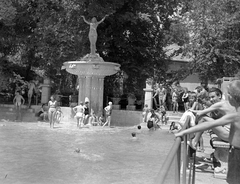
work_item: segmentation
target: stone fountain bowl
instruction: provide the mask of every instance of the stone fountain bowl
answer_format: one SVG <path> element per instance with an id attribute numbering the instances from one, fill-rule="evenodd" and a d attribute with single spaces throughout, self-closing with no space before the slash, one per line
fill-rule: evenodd
<path id="1" fill-rule="evenodd" d="M 109 76 L 114 74 L 120 71 L 120 64 L 110 62 L 94 61 L 67 61 L 69 62 L 64 62 L 63 65 L 62 69 L 66 69 L 66 71 L 70 73 L 75 75 L 94 76 Z"/>

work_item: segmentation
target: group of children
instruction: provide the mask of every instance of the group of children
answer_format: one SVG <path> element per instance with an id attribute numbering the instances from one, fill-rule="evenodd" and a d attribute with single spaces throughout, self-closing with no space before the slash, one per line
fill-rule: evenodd
<path id="1" fill-rule="evenodd" d="M 95 126 L 100 125 L 98 126 L 103 126 L 103 127 L 107 125 L 110 126 L 111 120 L 112 106 L 112 102 L 109 102 L 107 107 L 104 108 L 105 115 L 105 119 L 103 115 L 101 115 L 98 117 L 94 112 L 92 108 L 90 113 L 89 104 L 88 106 L 89 102 L 85 102 L 85 104 L 82 103 L 84 102 L 80 102 L 77 106 L 73 108 L 73 110 L 75 113 L 75 117 L 77 121 L 77 128 L 80 128 L 86 125 L 90 125 Z"/>

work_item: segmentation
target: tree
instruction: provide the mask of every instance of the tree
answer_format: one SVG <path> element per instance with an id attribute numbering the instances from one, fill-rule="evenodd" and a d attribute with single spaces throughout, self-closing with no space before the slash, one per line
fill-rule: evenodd
<path id="1" fill-rule="evenodd" d="M 180 17 L 181 20 L 185 25 L 188 30 L 190 37 L 189 42 L 185 44 L 183 50 L 184 54 L 192 57 L 193 61 L 188 69 L 192 72 L 197 72 L 202 80 L 214 80 L 225 76 L 232 76 L 239 70 L 240 66 L 240 32 L 239 28 L 240 24 L 239 22 L 240 14 L 240 0 L 203 0 L 201 1 L 193 0 L 186 4 L 185 3 L 185 7 L 188 7 L 188 12 L 184 14 L 184 16 Z"/>
<path id="2" fill-rule="evenodd" d="M 125 0 L 121 1 L 115 0 L 95 0 L 91 1 L 87 0 L 43 0 L 12 0 L 13 4 L 16 9 L 17 16 L 14 20 L 15 24 L 8 33 L 3 33 L 10 40 L 9 51 L 4 54 L 15 59 L 11 60 L 26 68 L 25 80 L 30 80 L 29 71 L 38 69 L 44 71 L 46 75 L 56 81 L 60 80 L 57 75 L 64 61 L 78 60 L 89 52 L 88 32 L 89 28 L 82 20 L 81 15 L 84 15 L 88 20 L 95 16 L 99 20 L 109 13 L 108 18 L 99 26 L 98 31 L 97 51 L 105 61 L 121 63 L 121 70 L 125 72 L 128 76 L 124 88 L 125 93 L 131 92 L 142 91 L 147 77 L 155 77 L 156 80 L 163 80 L 167 66 L 165 62 L 166 56 L 162 48 L 167 44 L 167 33 L 171 24 L 171 17 L 179 5 L 180 1 L 172 0 L 153 1 L 149 0 L 145 1 L 141 0 Z M 62 87 L 69 86 L 70 75 L 62 71 L 61 73 Z M 109 83 L 107 77 L 105 83 Z"/>
<path id="3" fill-rule="evenodd" d="M 5 0 L 1 0 L 0 3 L 0 23 L 8 25 L 11 25 L 12 24 L 12 20 L 14 19 L 16 14 L 16 10 L 12 5 L 11 1 Z"/>

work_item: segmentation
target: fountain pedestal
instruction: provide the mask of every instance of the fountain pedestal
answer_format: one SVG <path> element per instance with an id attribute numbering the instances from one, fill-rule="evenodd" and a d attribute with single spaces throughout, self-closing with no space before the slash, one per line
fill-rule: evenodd
<path id="1" fill-rule="evenodd" d="M 152 83 L 151 79 L 148 79 L 146 82 L 146 88 L 143 89 L 145 92 L 144 104 L 147 104 L 150 109 L 152 108 L 153 104 L 153 94 L 154 90 L 152 88 Z"/>
<path id="2" fill-rule="evenodd" d="M 63 69 L 67 69 L 65 70 L 70 73 L 78 76 L 79 91 L 78 98 L 78 104 L 82 101 L 84 102 L 85 97 L 88 97 L 90 101 L 90 109 L 93 109 L 95 113 L 99 115 L 102 114 L 103 108 L 103 101 L 104 81 L 104 77 L 112 75 L 116 73 L 120 70 L 120 64 L 109 62 L 104 62 L 104 60 L 97 54 L 93 55 L 89 54 L 78 61 L 72 61 L 64 62 L 63 65 Z"/>

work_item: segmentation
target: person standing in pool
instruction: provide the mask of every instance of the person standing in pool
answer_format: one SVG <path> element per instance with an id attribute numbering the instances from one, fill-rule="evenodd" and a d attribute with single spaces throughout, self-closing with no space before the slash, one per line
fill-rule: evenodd
<path id="1" fill-rule="evenodd" d="M 106 116 L 106 121 L 104 125 L 103 126 L 103 127 L 108 124 L 109 128 L 110 126 L 111 120 L 112 106 L 112 102 L 110 102 L 107 104 L 109 105 L 104 108 Z"/>
<path id="2" fill-rule="evenodd" d="M 83 102 L 80 102 L 78 106 L 74 107 L 73 110 L 76 114 L 75 116 L 77 120 L 77 128 L 78 128 L 82 127 L 80 126 L 83 125 L 84 117 L 85 116 L 84 113 L 85 109 L 83 105 Z"/>
<path id="3" fill-rule="evenodd" d="M 22 105 L 24 105 L 25 101 L 25 99 L 21 96 L 23 95 L 20 95 L 19 91 L 17 91 L 15 96 L 13 100 L 13 104 L 15 105 L 16 113 L 16 120 L 20 119 L 21 120 L 22 120 L 21 111 Z"/>
<path id="4" fill-rule="evenodd" d="M 55 119 L 54 119 L 56 111 L 57 103 L 57 102 L 54 96 L 52 96 L 51 95 L 50 100 L 48 103 L 49 110 L 48 111 L 48 116 L 50 124 L 50 128 L 54 128 Z"/>
<path id="5" fill-rule="evenodd" d="M 166 100 L 167 92 L 165 88 L 164 89 L 163 84 L 158 84 L 157 82 L 156 86 L 157 88 L 155 93 L 153 97 L 151 98 L 155 99 L 155 98 L 158 94 L 158 104 L 155 105 L 158 107 L 160 107 L 162 104 L 165 108 L 166 106 L 165 102 Z"/>
<path id="6" fill-rule="evenodd" d="M 89 103 L 89 99 L 87 97 L 86 99 L 88 100 L 85 100 L 84 109 L 84 116 L 85 114 L 84 118 L 85 116 L 83 123 L 85 125 L 89 123 L 90 113 Z"/>

